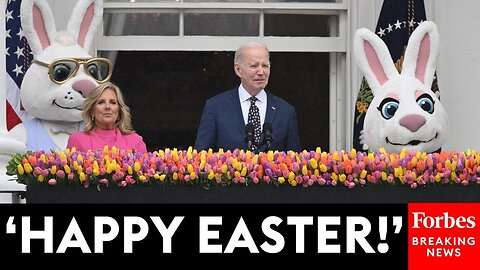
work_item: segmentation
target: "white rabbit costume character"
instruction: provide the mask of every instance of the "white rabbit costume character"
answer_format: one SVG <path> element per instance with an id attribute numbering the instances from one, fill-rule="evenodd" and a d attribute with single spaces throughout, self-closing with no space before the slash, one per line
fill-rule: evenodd
<path id="1" fill-rule="evenodd" d="M 405 53 L 401 74 L 396 69 L 387 47 L 381 38 L 367 29 L 360 29 L 356 31 L 353 42 L 354 55 L 360 69 L 371 87 L 374 97 L 366 114 L 362 136 L 362 143 L 366 144 L 369 150 L 375 152 L 383 147 L 387 152 L 398 153 L 403 149 L 419 151 L 431 153 L 437 151 L 446 142 L 448 131 L 448 116 L 441 102 L 431 89 L 435 74 L 435 70 L 439 46 L 439 34 L 436 26 L 433 22 L 427 21 L 420 24 L 411 35 Z"/>
<path id="2" fill-rule="evenodd" d="M 53 15 L 48 3 L 44 0 L 23 0 L 21 4 L 21 19 L 23 30 L 34 56 L 34 60 L 25 74 L 20 91 L 20 97 L 23 107 L 32 118 L 22 122 L 26 132 L 26 142 L 28 150 L 40 150 L 65 149 L 69 135 L 83 128 L 82 115 L 82 104 L 86 97 L 106 76 L 111 77 L 111 64 L 107 59 L 100 60 L 101 65 L 107 65 L 107 75 L 98 75 L 100 71 L 96 60 L 89 55 L 89 51 L 98 27 L 101 23 L 103 15 L 103 0 L 81 0 L 76 3 L 68 22 L 66 31 L 57 32 Z"/>

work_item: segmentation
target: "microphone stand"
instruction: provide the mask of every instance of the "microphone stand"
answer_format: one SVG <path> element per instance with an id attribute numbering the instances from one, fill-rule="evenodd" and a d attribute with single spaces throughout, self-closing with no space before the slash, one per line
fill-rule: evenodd
<path id="1" fill-rule="evenodd" d="M 252 123 L 248 123 L 245 127 L 245 136 L 244 138 L 247 145 L 247 149 L 251 149 L 254 141 L 254 127 Z"/>
<path id="2" fill-rule="evenodd" d="M 263 126 L 264 142 L 264 143 L 266 147 L 265 151 L 273 150 L 271 148 L 273 140 L 272 130 L 272 126 L 271 123 L 265 122 Z"/>

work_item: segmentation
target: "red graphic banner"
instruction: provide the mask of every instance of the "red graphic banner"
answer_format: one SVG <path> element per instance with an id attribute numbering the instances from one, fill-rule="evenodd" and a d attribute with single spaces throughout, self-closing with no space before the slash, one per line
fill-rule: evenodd
<path id="1" fill-rule="evenodd" d="M 478 242 L 480 234 L 480 226 L 476 224 L 480 221 L 480 203 L 411 203 L 408 207 L 408 241 L 409 245 L 408 252 L 409 264 L 408 270 L 422 270 L 429 269 L 442 270 L 461 269 L 463 266 L 467 269 L 478 264 L 478 259 L 480 255 L 480 246 Z"/>

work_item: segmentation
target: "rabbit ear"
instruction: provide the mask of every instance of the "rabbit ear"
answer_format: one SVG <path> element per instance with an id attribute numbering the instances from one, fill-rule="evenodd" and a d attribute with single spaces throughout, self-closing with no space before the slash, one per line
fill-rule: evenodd
<path id="1" fill-rule="evenodd" d="M 44 49 L 50 46 L 56 35 L 55 21 L 51 10 L 48 4 L 45 0 L 23 0 L 21 4 L 21 8 L 20 12 L 22 27 L 30 47 L 35 55 L 42 53 Z"/>
<path id="2" fill-rule="evenodd" d="M 67 31 L 73 34 L 77 43 L 88 52 L 92 43 L 94 39 L 95 34 L 98 28 L 102 21 L 103 13 L 103 0 L 79 0 L 73 10 L 67 26 Z"/>
<path id="3" fill-rule="evenodd" d="M 398 72 L 395 67 L 388 49 L 383 40 L 366 28 L 362 28 L 357 30 L 354 37 L 353 46 L 355 58 L 360 69 L 366 78 L 374 94 L 379 90 L 384 83 L 398 75 Z"/>
<path id="4" fill-rule="evenodd" d="M 434 22 L 426 21 L 422 23 L 415 29 L 410 38 L 405 53 L 405 57 L 402 69 L 402 74 L 416 78 L 429 87 L 431 86 L 433 81 L 439 48 L 439 32 Z"/>

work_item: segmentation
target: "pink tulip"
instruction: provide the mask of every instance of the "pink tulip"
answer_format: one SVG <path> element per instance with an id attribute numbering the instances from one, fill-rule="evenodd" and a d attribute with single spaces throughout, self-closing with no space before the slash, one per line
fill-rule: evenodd
<path id="1" fill-rule="evenodd" d="M 65 172 L 63 170 L 59 170 L 56 172 L 56 176 L 62 179 L 65 177 Z"/>
<path id="2" fill-rule="evenodd" d="M 100 179 L 99 182 L 99 183 L 107 186 L 108 188 L 108 183 L 109 183 L 107 179 L 103 178 L 104 179 Z"/>
<path id="3" fill-rule="evenodd" d="M 120 187 L 124 187 L 127 186 L 127 182 L 126 181 L 122 181 L 118 183 L 119 188 Z"/>

